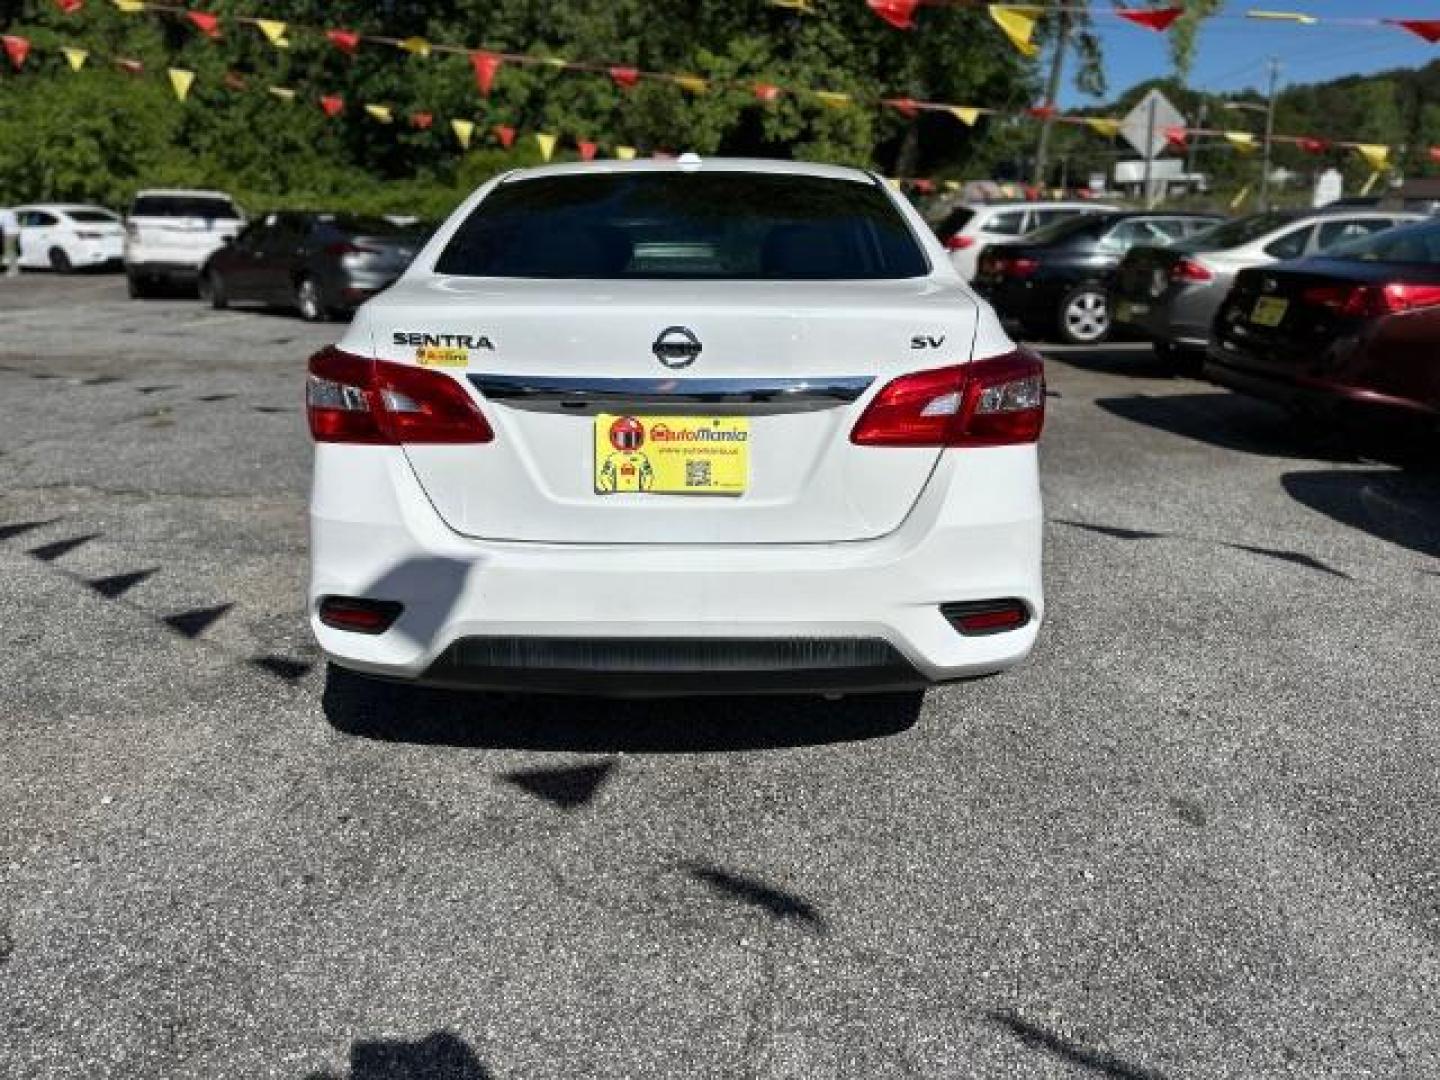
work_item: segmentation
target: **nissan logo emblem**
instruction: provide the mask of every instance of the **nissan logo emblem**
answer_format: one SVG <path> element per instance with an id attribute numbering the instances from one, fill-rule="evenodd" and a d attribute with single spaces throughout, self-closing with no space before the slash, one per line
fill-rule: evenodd
<path id="1" fill-rule="evenodd" d="M 679 369 L 687 367 L 694 363 L 702 350 L 702 345 L 696 336 L 689 328 L 682 326 L 671 326 L 662 331 L 657 337 L 652 346 L 652 351 L 661 364 L 670 369 Z"/>

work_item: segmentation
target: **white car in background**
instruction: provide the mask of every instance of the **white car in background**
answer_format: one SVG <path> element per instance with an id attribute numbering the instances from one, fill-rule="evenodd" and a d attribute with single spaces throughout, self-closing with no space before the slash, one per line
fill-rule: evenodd
<path id="1" fill-rule="evenodd" d="M 152 295 L 160 285 L 192 287 L 197 284 L 201 268 L 212 253 L 239 234 L 247 222 L 244 213 L 228 194 L 216 190 L 144 190 L 137 194 L 127 215 L 124 260 L 130 295 L 135 298 Z"/>
<path id="2" fill-rule="evenodd" d="M 953 208 L 934 230 L 949 254 L 952 263 L 965 282 L 974 281 L 981 252 L 988 244 L 1010 242 L 1056 222 L 1083 214 L 1117 210 L 1114 205 L 1084 201 L 1057 201 L 1053 202 L 967 203 Z"/>
<path id="3" fill-rule="evenodd" d="M 341 341 L 310 359 L 306 410 L 316 446 L 310 507 L 312 627 L 323 650 L 340 667 L 398 679 L 471 687 L 652 695 L 756 691 L 836 693 L 915 688 L 1005 670 L 1031 652 L 1042 614 L 1041 507 L 1036 453 L 1045 407 L 1042 361 L 1007 338 L 992 310 L 963 284 L 921 217 L 878 176 L 844 167 L 698 157 L 668 161 L 568 164 L 510 172 L 485 185 L 439 230 L 396 285 L 362 307 Z"/>
<path id="4" fill-rule="evenodd" d="M 14 208 L 19 240 L 19 266 L 28 269 L 50 268 L 62 274 L 78 269 L 119 263 L 122 257 L 124 230 L 120 216 L 103 207 L 79 204 L 30 204 Z"/>

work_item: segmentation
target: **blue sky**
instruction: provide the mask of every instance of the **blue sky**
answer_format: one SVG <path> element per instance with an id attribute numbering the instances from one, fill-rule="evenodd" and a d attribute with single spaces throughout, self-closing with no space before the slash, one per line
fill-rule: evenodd
<path id="1" fill-rule="evenodd" d="M 1222 15 L 1208 22 L 1201 31 L 1189 82 L 1200 90 L 1231 91 L 1264 86 L 1267 61 L 1272 55 L 1280 59 L 1282 84 L 1325 81 L 1342 75 L 1421 65 L 1440 57 L 1440 44 L 1432 45 L 1398 27 L 1374 29 L 1324 25 L 1306 26 L 1226 18 Z M 1171 72 L 1165 37 L 1103 14 L 1094 20 L 1103 40 L 1111 98 L 1134 83 Z M 1302 12 L 1324 18 L 1440 18 L 1440 3 L 1435 0 L 1248 0 L 1228 0 L 1223 14 L 1238 15 L 1251 8 Z M 1095 103 L 1076 92 L 1070 79 L 1060 101 L 1066 107 Z M 1098 11 L 1108 6 L 1100 0 Z"/>

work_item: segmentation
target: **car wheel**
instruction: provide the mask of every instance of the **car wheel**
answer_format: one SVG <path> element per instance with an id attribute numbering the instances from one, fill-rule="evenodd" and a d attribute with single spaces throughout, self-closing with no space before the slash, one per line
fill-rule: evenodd
<path id="1" fill-rule="evenodd" d="M 1083 345 L 1097 344 L 1108 339 L 1111 327 L 1111 318 L 1108 297 L 1105 291 L 1094 286 L 1080 286 L 1067 294 L 1061 302 L 1059 310 L 1058 329 L 1062 340 L 1068 344 Z"/>
<path id="2" fill-rule="evenodd" d="M 133 299 L 144 299 L 153 295 L 153 289 L 148 279 L 133 273 L 127 273 L 127 289 L 129 297 Z"/>
<path id="3" fill-rule="evenodd" d="M 296 304 L 303 320 L 314 322 L 323 322 L 328 320 L 329 314 L 321 298 L 319 287 L 313 278 L 305 277 L 300 280 L 296 289 Z"/>
<path id="4" fill-rule="evenodd" d="M 228 306 L 229 301 L 228 294 L 222 278 L 215 270 L 209 270 L 199 278 L 198 289 L 201 299 L 209 302 L 215 310 L 225 310 Z"/>
<path id="5" fill-rule="evenodd" d="M 49 261 L 52 269 L 57 273 L 66 274 L 72 272 L 72 264 L 68 254 L 61 248 L 57 247 L 51 249 L 49 253 Z"/>

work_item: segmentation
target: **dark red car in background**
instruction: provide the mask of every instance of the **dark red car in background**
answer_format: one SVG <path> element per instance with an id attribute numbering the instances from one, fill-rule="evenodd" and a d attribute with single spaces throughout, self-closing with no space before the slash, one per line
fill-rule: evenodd
<path id="1" fill-rule="evenodd" d="M 1387 420 L 1414 421 L 1431 434 L 1440 434 L 1440 223 L 1440 219 L 1395 228 L 1317 257 L 1244 270 L 1217 314 L 1204 373 L 1212 381 L 1246 394 L 1275 401 L 1307 414 L 1382 414 Z"/>

